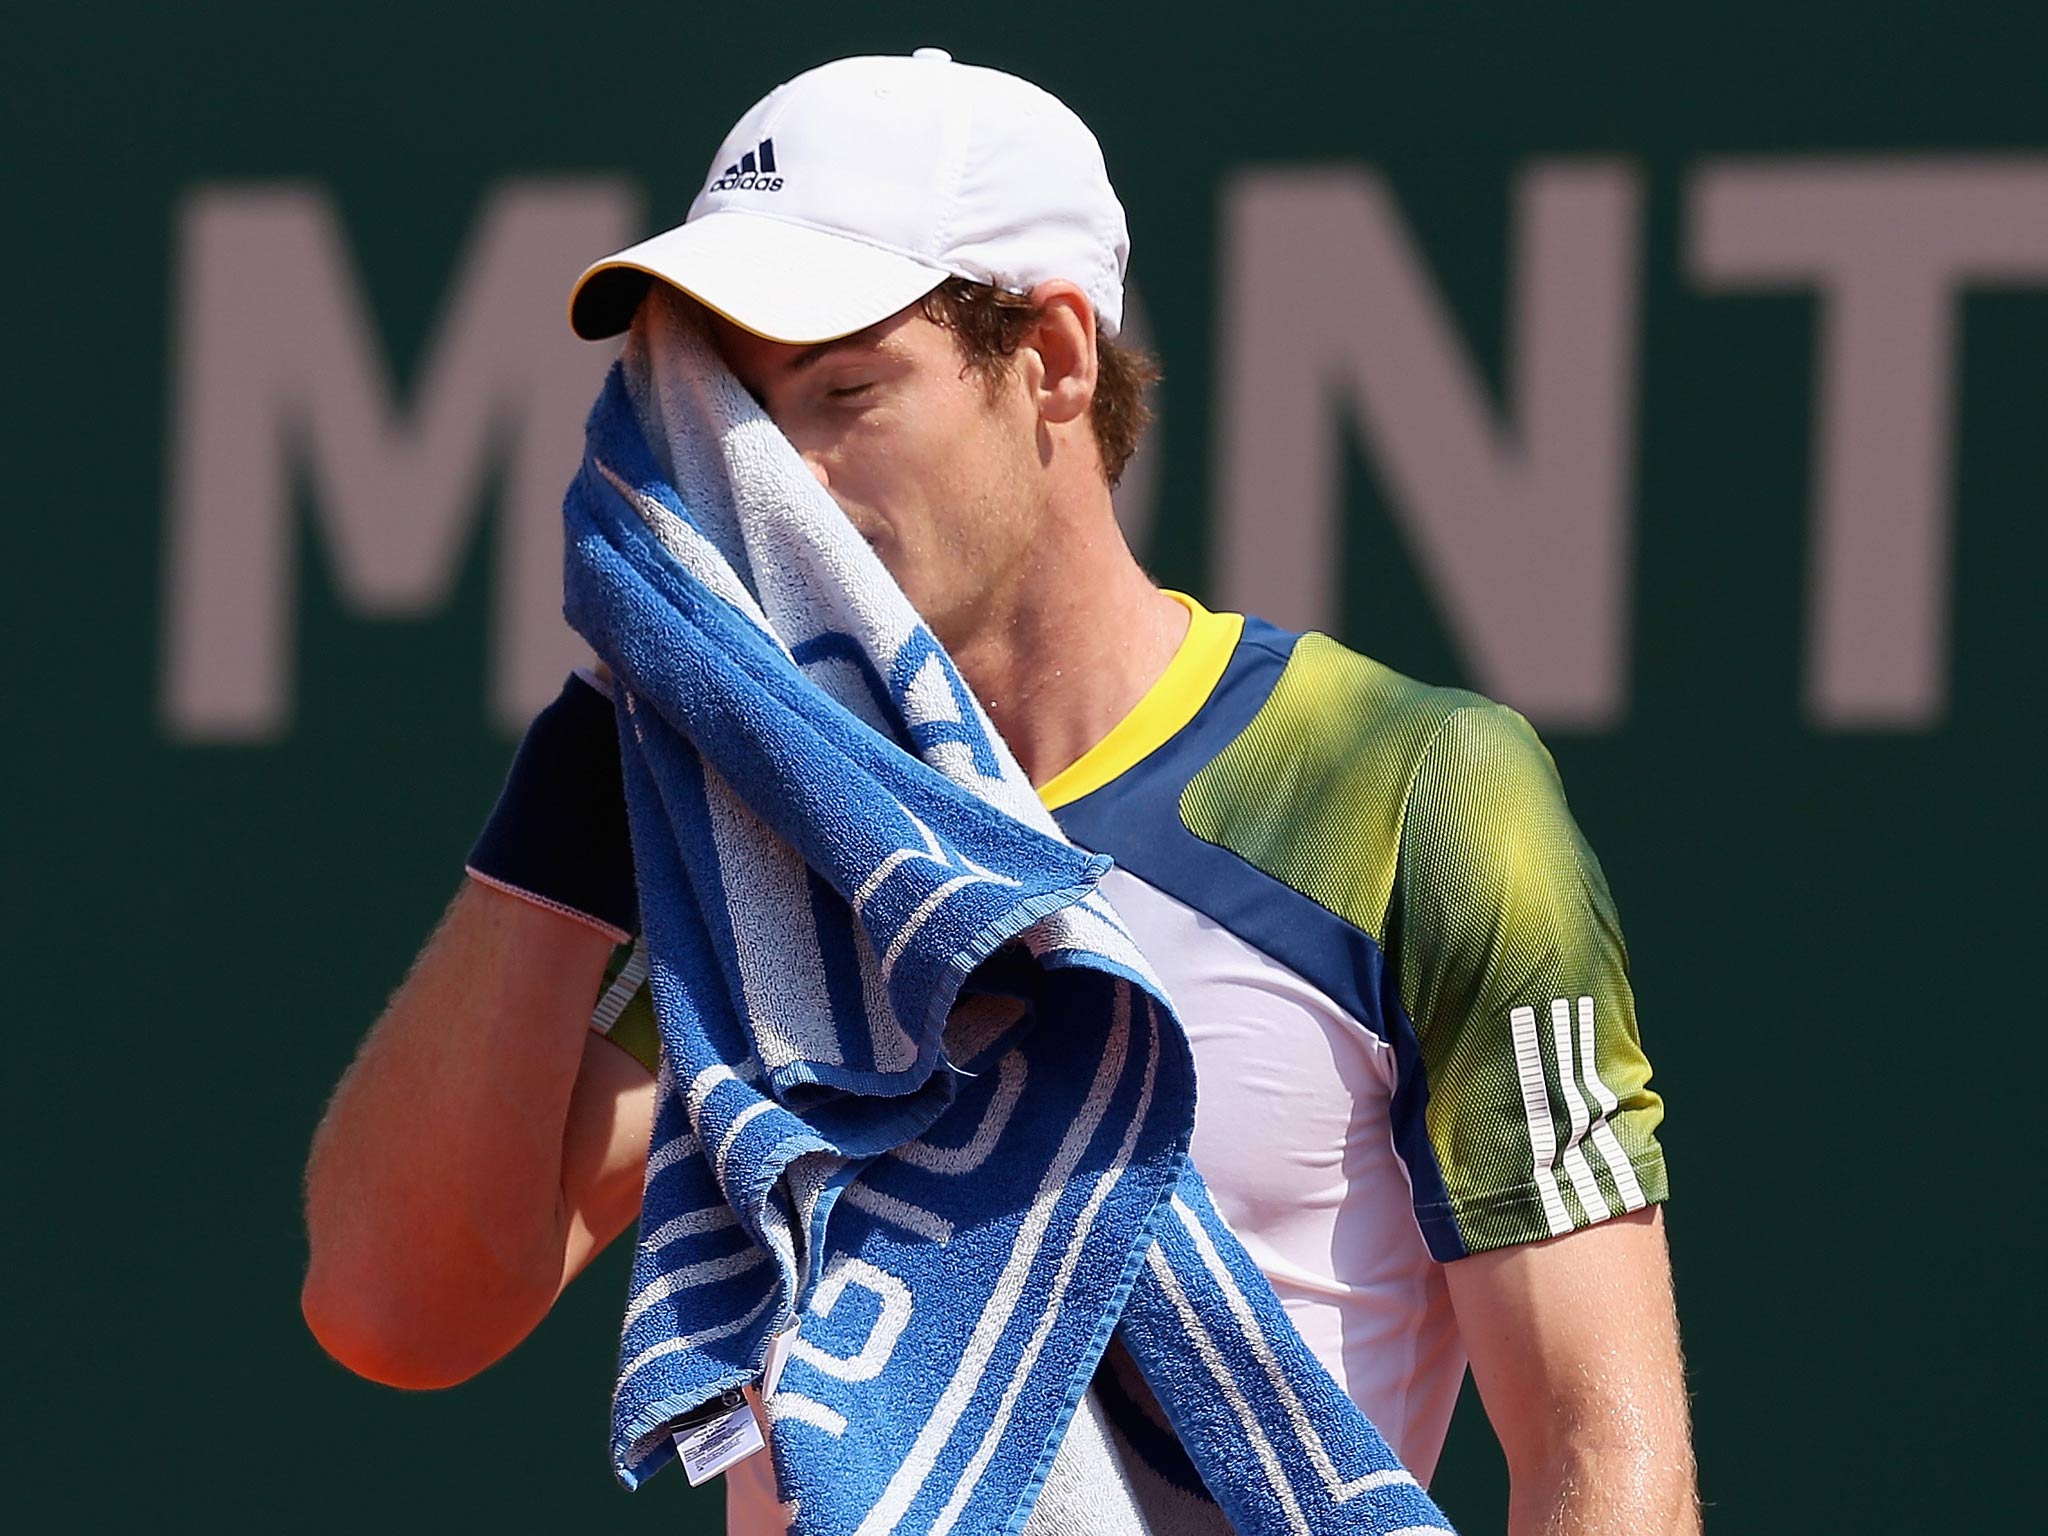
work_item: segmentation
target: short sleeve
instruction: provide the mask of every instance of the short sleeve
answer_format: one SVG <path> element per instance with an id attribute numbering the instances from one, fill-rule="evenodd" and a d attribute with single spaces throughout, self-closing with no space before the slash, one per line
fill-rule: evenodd
<path id="1" fill-rule="evenodd" d="M 1663 1113 L 1640 1042 L 1625 946 L 1605 877 L 1569 813 L 1553 762 L 1527 722 L 1510 710 L 1480 701 L 1451 713 L 1424 750 L 1404 803 L 1386 946 L 1403 1006 L 1415 1031 L 1427 1097 L 1424 1120 L 1444 1199 L 1418 1204 L 1418 1216 L 1438 1255 L 1477 1252 L 1561 1234 L 1667 1198 L 1664 1162 L 1655 1134 Z"/>
<path id="2" fill-rule="evenodd" d="M 649 988 L 646 943 L 644 934 L 631 943 L 617 946 L 609 962 L 589 1026 L 633 1057 L 652 1074 L 659 1073 L 660 1039 Z"/>

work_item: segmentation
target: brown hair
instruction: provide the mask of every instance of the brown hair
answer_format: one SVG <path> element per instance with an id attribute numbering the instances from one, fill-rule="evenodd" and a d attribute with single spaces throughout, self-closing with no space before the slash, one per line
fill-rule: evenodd
<path id="1" fill-rule="evenodd" d="M 921 306 L 927 319 L 953 332 L 967 368 L 980 373 L 992 388 L 1007 372 L 1010 361 L 1041 309 L 1029 297 L 953 276 L 925 296 Z M 1116 342 L 1098 333 L 1096 338 L 1098 377 L 1089 418 L 1109 487 L 1115 488 L 1152 416 L 1144 392 L 1161 375 L 1157 360 L 1141 349 Z"/>

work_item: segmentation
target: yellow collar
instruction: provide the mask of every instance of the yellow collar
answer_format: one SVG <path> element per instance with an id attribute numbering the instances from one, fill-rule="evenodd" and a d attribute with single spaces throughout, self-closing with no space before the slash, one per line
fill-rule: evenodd
<path id="1" fill-rule="evenodd" d="M 1241 636 L 1244 622 L 1242 615 L 1211 613 L 1191 597 L 1170 590 L 1166 593 L 1190 612 L 1190 628 L 1164 672 L 1139 701 L 1100 741 L 1037 790 L 1047 808 L 1056 810 L 1102 788 L 1138 764 L 1190 722 L 1208 700 L 1222 676 Z"/>

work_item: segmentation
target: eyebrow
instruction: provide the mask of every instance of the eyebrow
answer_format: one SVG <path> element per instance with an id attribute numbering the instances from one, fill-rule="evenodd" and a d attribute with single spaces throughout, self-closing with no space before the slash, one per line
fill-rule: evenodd
<path id="1" fill-rule="evenodd" d="M 809 368 L 834 351 L 862 345 L 874 345 L 877 339 L 873 334 L 875 327 L 871 326 L 859 331 L 818 343 L 807 348 L 786 364 L 784 370 L 788 374 L 797 374 Z"/>

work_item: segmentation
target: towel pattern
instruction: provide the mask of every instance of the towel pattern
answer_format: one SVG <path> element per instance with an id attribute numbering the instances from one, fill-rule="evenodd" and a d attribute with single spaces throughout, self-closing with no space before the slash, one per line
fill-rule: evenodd
<path id="1" fill-rule="evenodd" d="M 1212 1204 L 1186 1156 L 1195 1092 L 1191 1053 L 1159 983 L 1097 885 L 1108 861 L 1067 844 L 949 660 L 867 547 L 674 303 L 655 297 L 591 412 L 585 460 L 565 502 L 567 615 L 612 668 L 662 1067 L 613 1408 L 613 1468 L 632 1487 L 672 1460 L 671 1423 L 759 1373 L 773 1336 L 797 1328 L 765 1418 L 789 1527 L 801 1533 L 1144 1531 L 1390 1532 L 1446 1529 L 1442 1517 L 1306 1348 Z"/>

